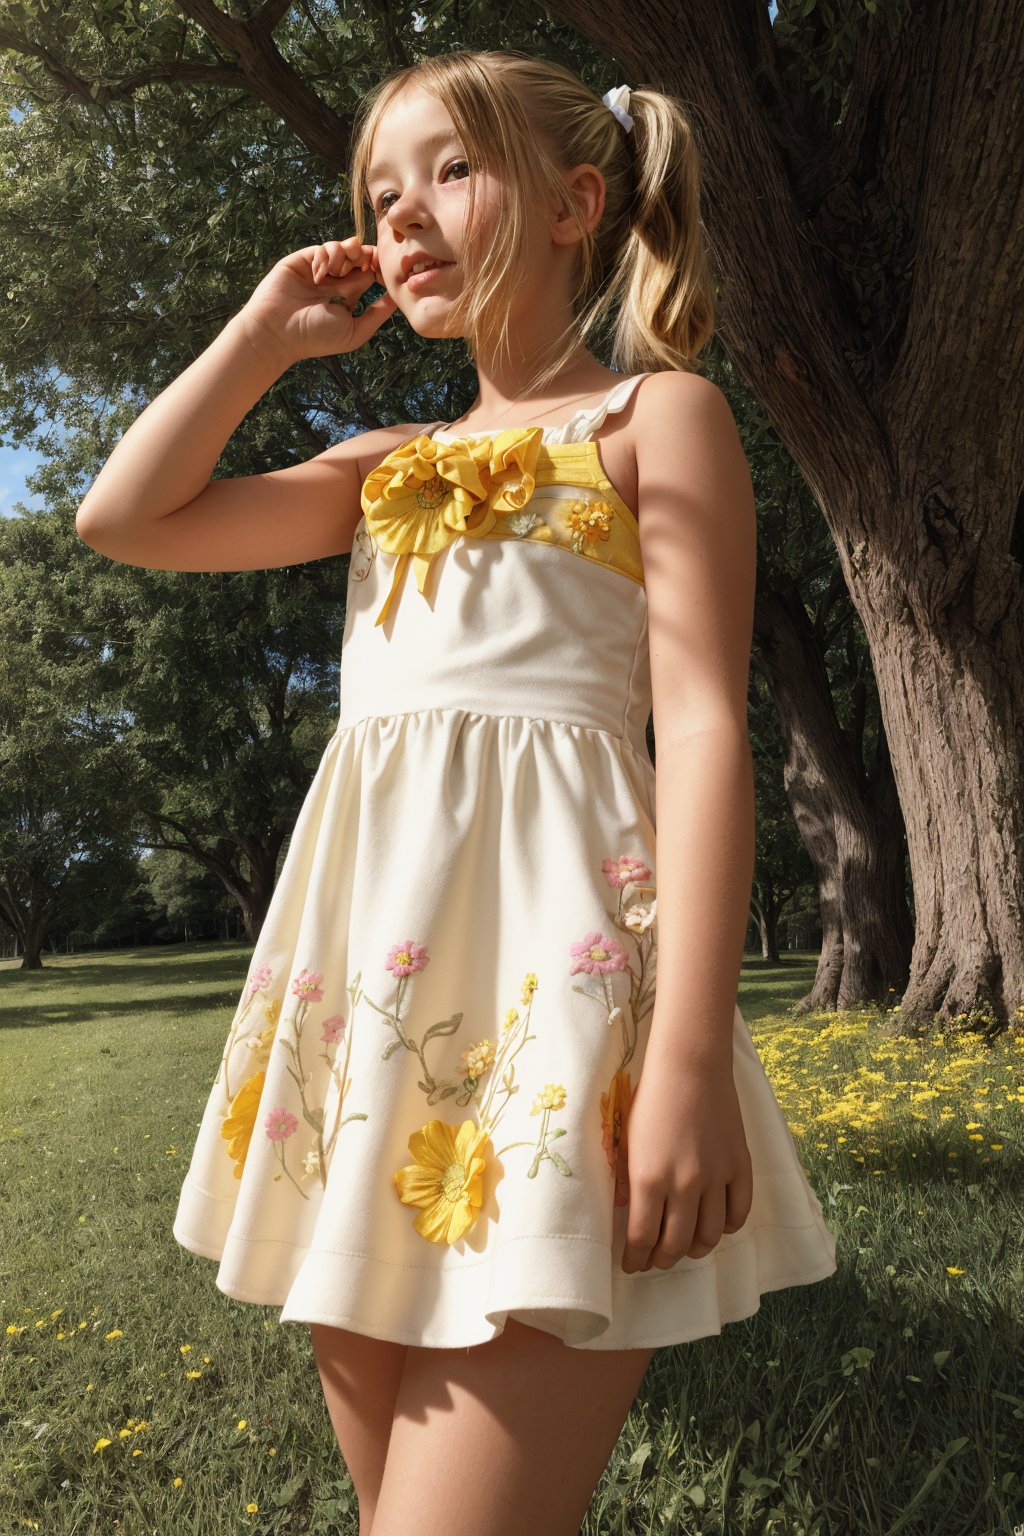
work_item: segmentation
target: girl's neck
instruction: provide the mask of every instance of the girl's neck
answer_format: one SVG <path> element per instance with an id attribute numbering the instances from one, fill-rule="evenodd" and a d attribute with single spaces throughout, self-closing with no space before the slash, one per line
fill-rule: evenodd
<path id="1" fill-rule="evenodd" d="M 479 393 L 477 400 L 457 421 L 448 424 L 447 431 L 462 427 L 469 431 L 480 427 L 487 430 L 536 422 L 550 415 L 564 415 L 568 409 L 585 407 L 589 403 L 597 403 L 621 376 L 590 359 L 586 371 L 579 368 L 572 377 L 566 376 L 554 382 L 545 395 L 531 399 L 508 398 L 489 389 Z"/>

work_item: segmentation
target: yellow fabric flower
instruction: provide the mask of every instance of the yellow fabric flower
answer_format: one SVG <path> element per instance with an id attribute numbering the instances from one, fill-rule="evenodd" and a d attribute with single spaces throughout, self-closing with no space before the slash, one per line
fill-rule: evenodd
<path id="1" fill-rule="evenodd" d="M 222 1120 L 221 1135 L 228 1141 L 228 1153 L 235 1161 L 234 1178 L 241 1178 L 255 1123 L 266 1072 L 260 1071 L 247 1080 L 235 1095 L 230 1105 L 228 1115 Z"/>
<path id="2" fill-rule="evenodd" d="M 492 437 L 462 438 L 442 443 L 423 434 L 393 450 L 363 482 L 361 504 L 369 533 L 383 551 L 397 555 L 391 588 L 374 624 L 383 623 L 409 560 L 413 560 L 418 591 L 424 593 L 431 560 L 459 535 L 481 536 L 492 531 L 498 518 L 519 511 L 532 496 L 542 437 L 542 428 L 508 429 Z"/>
<path id="3" fill-rule="evenodd" d="M 482 1184 L 491 1138 L 472 1120 L 466 1120 L 457 1129 L 435 1118 L 410 1136 L 408 1145 L 415 1162 L 395 1173 L 394 1180 L 399 1197 L 403 1203 L 421 1208 L 413 1227 L 431 1242 L 452 1244 L 458 1241 L 476 1220 L 482 1203 Z"/>

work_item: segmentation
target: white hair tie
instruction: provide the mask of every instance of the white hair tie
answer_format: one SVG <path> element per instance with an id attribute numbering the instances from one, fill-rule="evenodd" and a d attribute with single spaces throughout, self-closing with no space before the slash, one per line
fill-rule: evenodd
<path id="1" fill-rule="evenodd" d="M 630 88 L 626 85 L 621 85 L 603 94 L 602 101 L 613 113 L 628 133 L 633 129 L 634 121 L 628 110 L 630 99 Z"/>

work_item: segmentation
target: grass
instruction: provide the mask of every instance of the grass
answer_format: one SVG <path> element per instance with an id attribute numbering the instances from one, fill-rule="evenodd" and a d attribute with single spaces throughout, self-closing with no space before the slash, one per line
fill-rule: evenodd
<path id="1" fill-rule="evenodd" d="M 739 1001 L 838 1245 L 839 1271 L 824 1282 L 765 1294 L 758 1313 L 708 1338 L 658 1351 L 593 1500 L 583 1534 L 695 1532 L 731 1536 L 1024 1536 L 1024 1406 L 1021 1160 L 1023 1038 L 904 1041 L 890 1036 L 878 1011 L 789 1018 L 788 1007 L 810 984 L 813 955 L 745 964 Z M 214 1265 L 179 1248 L 170 1229 L 192 1143 L 252 952 L 240 944 L 204 944 L 53 959 L 38 973 L 0 963 L 0 1405 L 0 1534 L 186 1536 L 334 1536 L 357 1532 L 356 1501 L 330 1427 L 306 1329 L 278 1324 L 276 1310 L 232 1302 L 213 1286 Z"/>

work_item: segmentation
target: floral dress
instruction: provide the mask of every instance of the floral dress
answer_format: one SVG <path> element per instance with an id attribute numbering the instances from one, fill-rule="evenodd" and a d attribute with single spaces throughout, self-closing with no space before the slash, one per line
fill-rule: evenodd
<path id="1" fill-rule="evenodd" d="M 754 1174 L 749 1219 L 706 1256 L 627 1275 L 621 1269 L 629 1208 L 620 1163 L 652 1018 L 658 953 L 655 773 L 645 741 L 651 698 L 646 601 L 637 519 L 608 480 L 593 432 L 627 401 L 643 374 L 620 380 L 597 409 L 579 411 L 562 427 L 423 433 L 398 447 L 366 478 L 350 564 L 340 678 L 340 717 L 300 811 L 203 1114 L 172 1231 L 178 1244 L 217 1262 L 216 1285 L 231 1298 L 281 1307 L 280 1321 L 319 1322 L 410 1345 L 465 1348 L 498 1336 L 511 1316 L 579 1348 L 624 1349 L 686 1342 L 756 1312 L 762 1292 L 823 1279 L 836 1270 L 835 1245 L 738 1007 L 734 1016 L 734 1073 Z"/>

